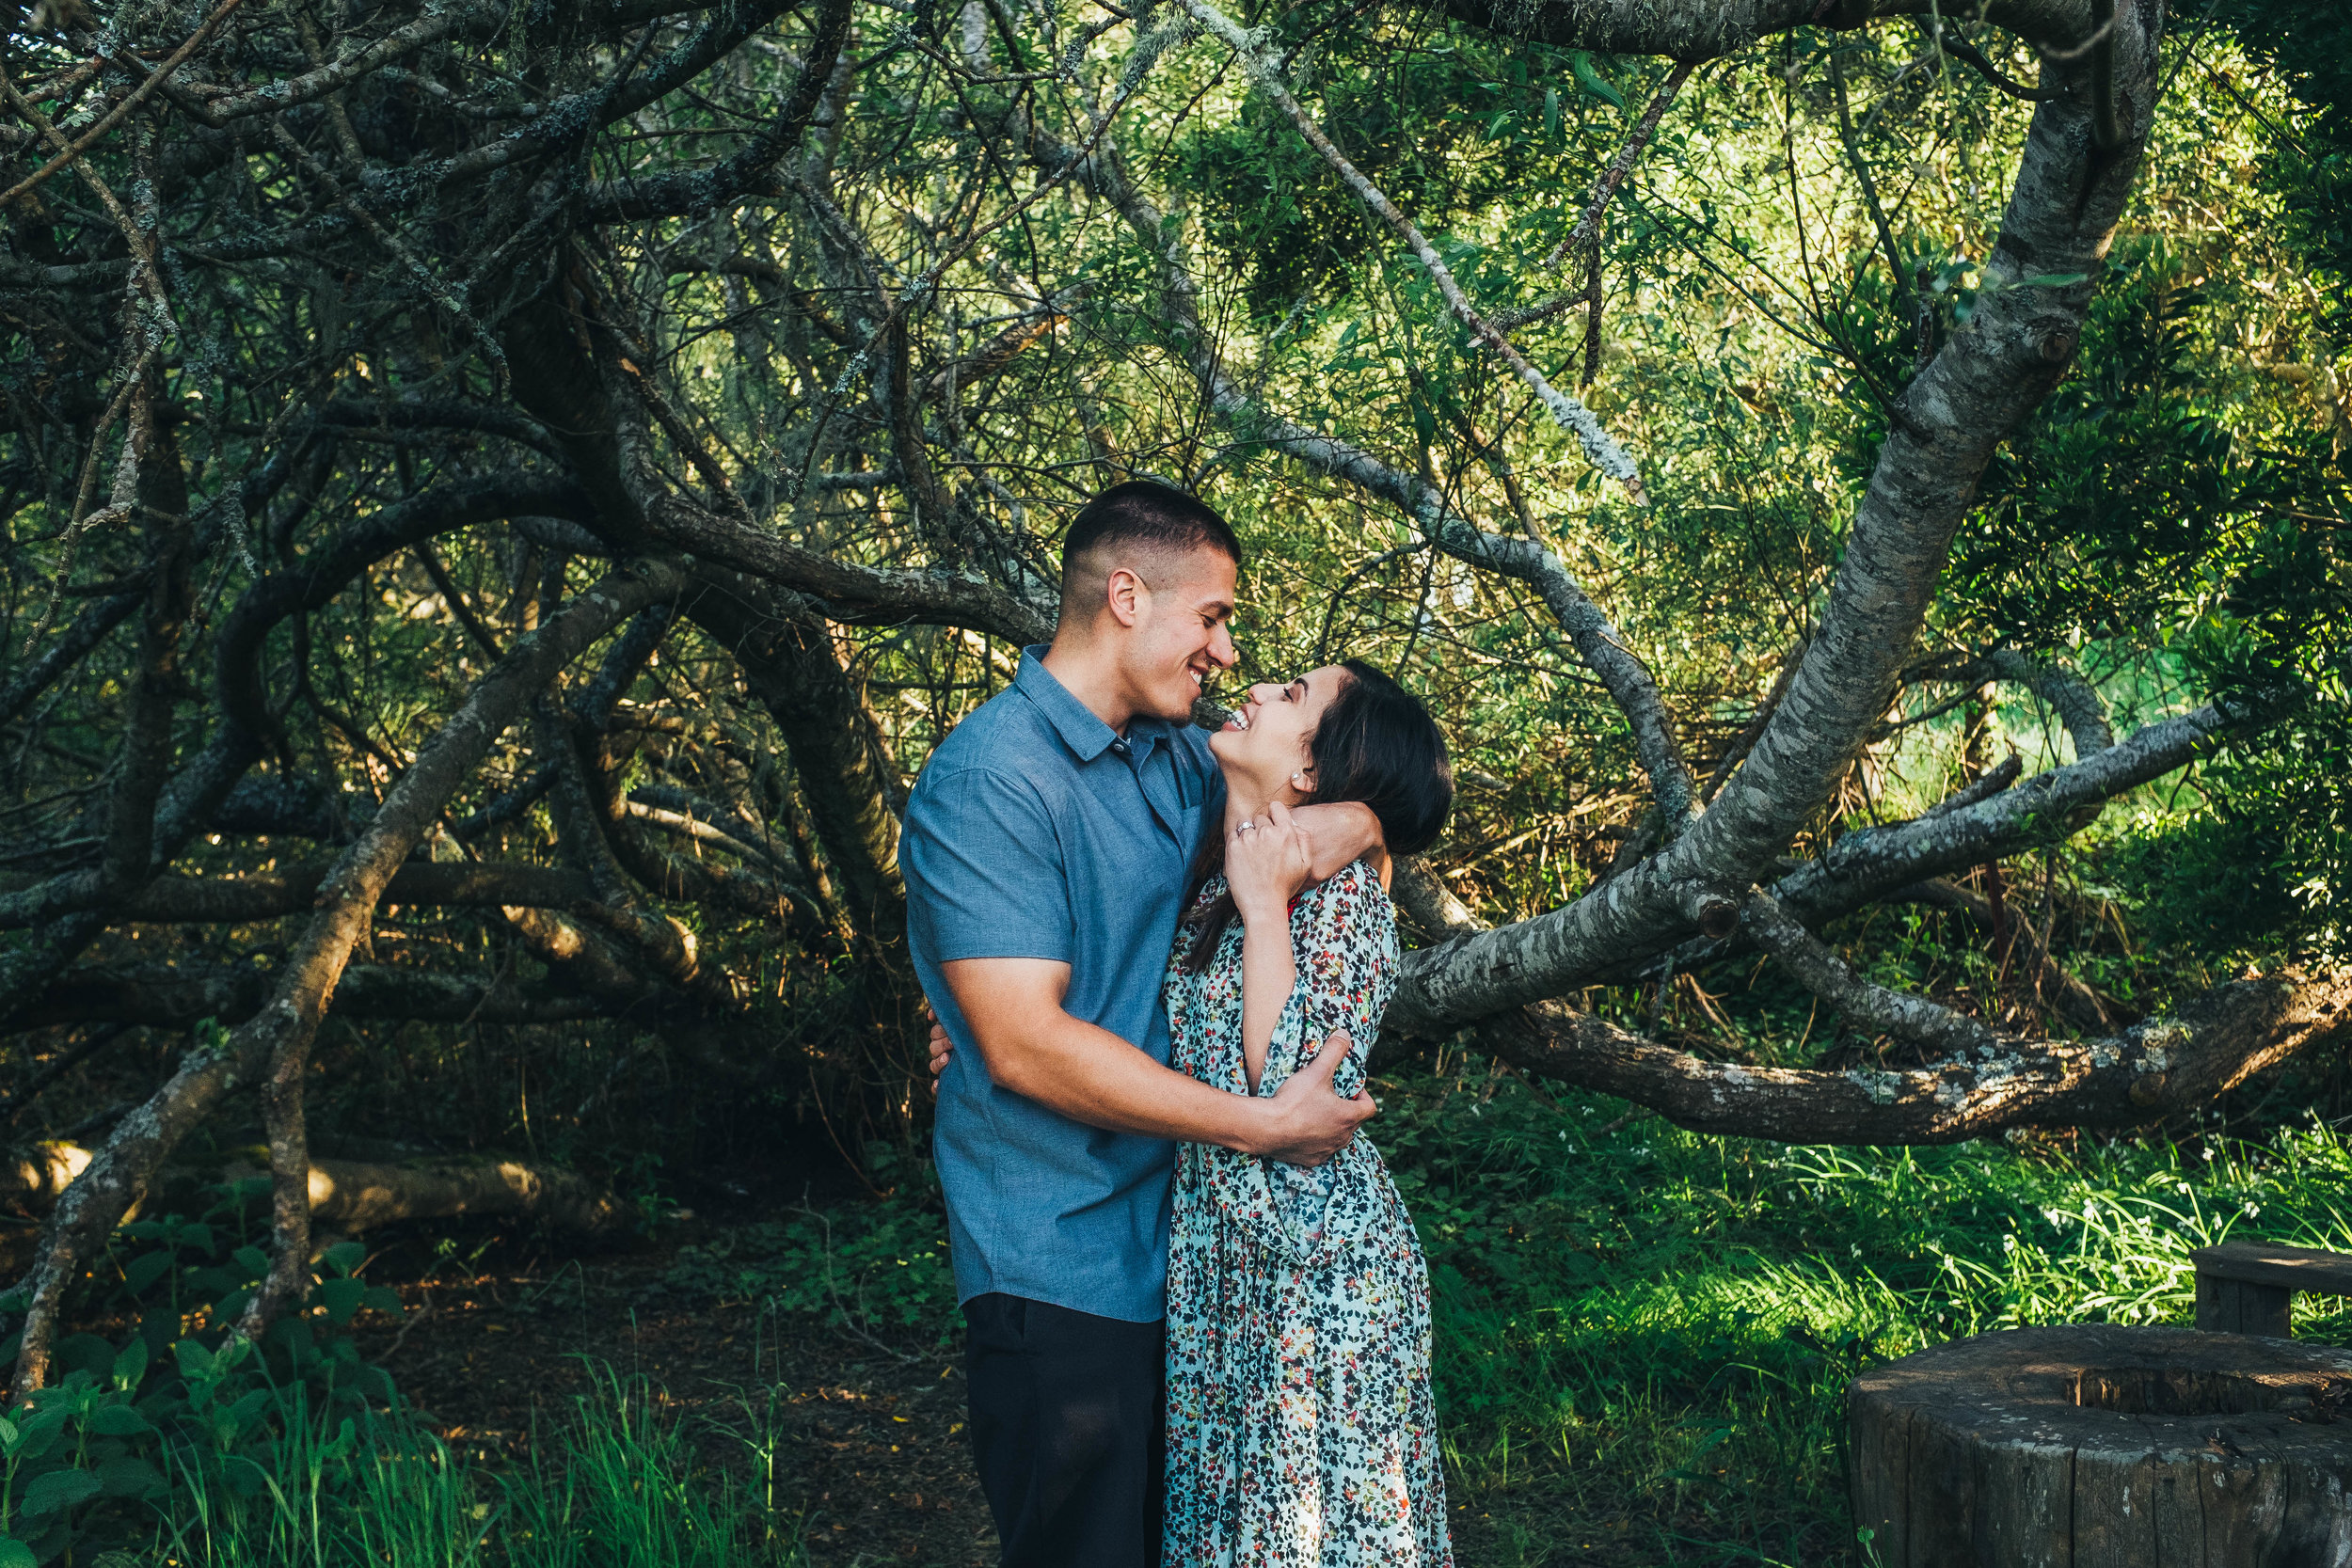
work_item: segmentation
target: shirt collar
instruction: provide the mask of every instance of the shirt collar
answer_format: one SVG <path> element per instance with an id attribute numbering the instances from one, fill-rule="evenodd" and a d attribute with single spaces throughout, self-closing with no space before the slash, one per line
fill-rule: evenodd
<path id="1" fill-rule="evenodd" d="M 1043 658 L 1049 644 L 1025 646 L 1014 685 L 1035 706 L 1080 762 L 1091 762 L 1123 738 L 1081 702 L 1044 666 Z M 1139 755 L 1148 756 L 1155 744 L 1166 736 L 1168 725 L 1155 718 L 1138 717 L 1131 721 L 1126 739 Z"/>

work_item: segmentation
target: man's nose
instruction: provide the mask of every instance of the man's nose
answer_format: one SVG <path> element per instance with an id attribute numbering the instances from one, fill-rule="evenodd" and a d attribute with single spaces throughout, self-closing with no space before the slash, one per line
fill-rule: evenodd
<path id="1" fill-rule="evenodd" d="M 1238 655 L 1229 628 L 1220 622 L 1215 628 L 1208 650 L 1209 655 L 1215 664 L 1222 669 L 1232 669 L 1238 663 Z"/>

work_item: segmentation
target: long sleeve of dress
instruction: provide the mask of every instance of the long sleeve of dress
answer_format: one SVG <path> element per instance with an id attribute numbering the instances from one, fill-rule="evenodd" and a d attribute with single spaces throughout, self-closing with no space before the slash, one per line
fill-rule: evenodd
<path id="1" fill-rule="evenodd" d="M 1334 1088 L 1343 1096 L 1359 1092 L 1366 1078 L 1365 1063 L 1394 986 L 1399 960 L 1394 923 L 1387 896 L 1370 867 L 1359 862 L 1304 894 L 1290 914 L 1297 979 L 1276 1022 L 1257 1094 L 1268 1098 L 1313 1056 L 1333 1029 L 1346 1028 L 1355 1043 L 1334 1075 Z M 1373 1158 L 1368 1148 L 1352 1144 L 1322 1166 L 1302 1167 L 1222 1150 L 1202 1150 L 1210 1190 L 1216 1202 L 1275 1254 L 1301 1263 L 1327 1260 L 1349 1245 L 1373 1213 Z M 1237 1060 L 1230 1087 L 1242 1090 Z M 1239 935 L 1228 937 L 1238 954 Z"/>
<path id="2" fill-rule="evenodd" d="M 1275 1025 L 1258 1093 L 1270 1097 L 1296 1069 L 1311 1061 L 1332 1030 L 1345 1028 L 1356 1043 L 1333 1080 L 1339 1094 L 1352 1096 L 1361 1089 L 1366 1075 L 1364 1064 L 1396 982 L 1399 954 L 1388 898 L 1369 866 L 1359 862 L 1304 894 L 1292 912 L 1292 939 L 1297 978 Z"/>

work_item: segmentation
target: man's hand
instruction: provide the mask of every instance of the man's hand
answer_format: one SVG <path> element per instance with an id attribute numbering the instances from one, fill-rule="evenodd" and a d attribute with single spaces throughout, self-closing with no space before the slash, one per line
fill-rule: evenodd
<path id="1" fill-rule="evenodd" d="M 1311 1166 L 1324 1164 L 1350 1141 L 1359 1126 L 1378 1110 L 1368 1092 L 1347 1100 L 1337 1095 L 1333 1087 L 1334 1072 L 1352 1048 L 1352 1038 L 1345 1030 L 1337 1030 L 1327 1037 L 1315 1057 L 1287 1081 L 1266 1103 L 1274 1115 L 1274 1127 L 1267 1143 L 1249 1151 L 1292 1164 Z"/>
<path id="2" fill-rule="evenodd" d="M 939 1022 L 935 1009 L 927 1005 L 925 1011 L 930 1022 L 929 1039 L 929 1065 L 931 1077 L 930 1090 L 931 1098 L 936 1101 L 939 1090 L 939 1081 L 946 1067 L 953 1052 L 953 1045 L 943 1024 Z"/>
<path id="3" fill-rule="evenodd" d="M 1062 1010 L 1070 966 L 1054 960 L 1001 958 L 952 960 L 942 966 L 992 1084 L 1086 1125 L 1172 1140 L 1210 1144 L 1292 1163 L 1313 1164 L 1328 1159 L 1376 1109 L 1368 1096 L 1343 1100 L 1332 1091 L 1332 1074 L 1351 1044 L 1343 1032 L 1334 1032 L 1318 1055 L 1273 1098 L 1232 1094 L 1160 1064 L 1129 1042 Z"/>
<path id="4" fill-rule="evenodd" d="M 1377 818 L 1368 806 L 1357 801 L 1337 801 L 1301 806 L 1289 816 L 1292 824 L 1304 842 L 1311 870 L 1309 882 L 1327 880 L 1359 860 L 1371 856 L 1378 863 L 1386 858 L 1384 836 Z"/>

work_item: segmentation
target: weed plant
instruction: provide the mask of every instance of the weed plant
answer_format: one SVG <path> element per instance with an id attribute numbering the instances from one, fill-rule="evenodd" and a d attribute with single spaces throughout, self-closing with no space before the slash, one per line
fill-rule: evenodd
<path id="1" fill-rule="evenodd" d="M 594 1367 L 590 1391 L 537 1434 L 534 1463 L 519 1472 L 487 1475 L 459 1460 L 404 1407 L 343 1418 L 313 1411 L 298 1384 L 278 1401 L 278 1436 L 260 1452 L 250 1485 L 230 1485 L 198 1463 L 173 1463 L 168 1494 L 153 1499 L 160 1522 L 145 1560 L 184 1568 L 798 1568 L 804 1560 L 796 1520 L 776 1511 L 776 1465 L 781 1455 L 771 1411 L 745 1402 L 743 1425 L 687 1428 L 649 1383 Z"/>
<path id="2" fill-rule="evenodd" d="M 740 1402 L 739 1422 L 682 1424 L 652 1384 L 593 1367 L 589 1390 L 538 1433 L 534 1465 L 520 1474 L 485 1474 L 453 1456 L 340 1329 L 362 1309 L 399 1312 L 398 1295 L 359 1278 L 367 1249 L 354 1242 L 327 1247 L 304 1312 L 280 1318 L 257 1344 L 229 1332 L 268 1259 L 256 1244 L 266 1180 L 221 1185 L 203 1215 L 136 1221 L 117 1234 L 111 1284 L 93 1284 L 84 1315 L 136 1324 L 120 1345 L 86 1331 L 58 1345 L 59 1379 L 0 1417 L 0 1568 L 36 1568 L 48 1563 L 224 1568 L 790 1568 L 803 1560 L 797 1520 L 778 1512 L 777 1467 L 784 1461 L 775 1396 Z M 0 1310 L 22 1311 L 22 1299 L 0 1296 Z"/>

